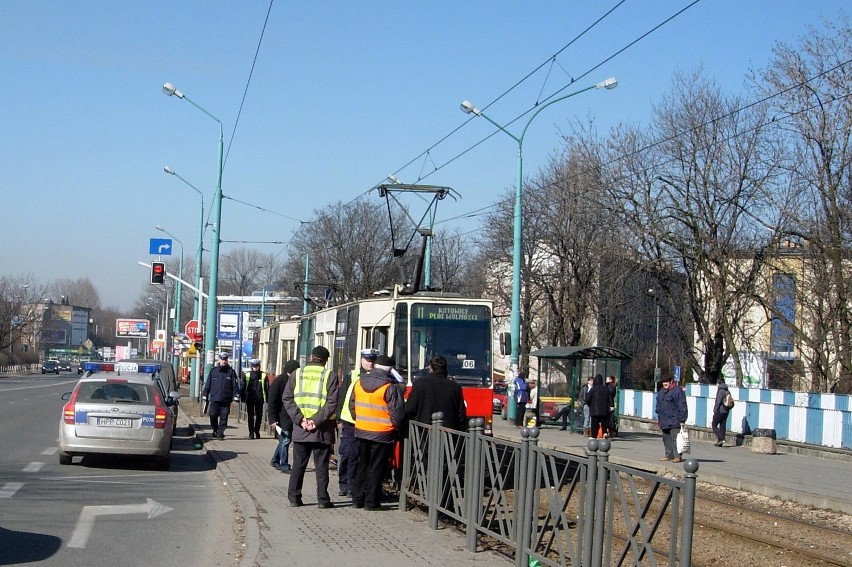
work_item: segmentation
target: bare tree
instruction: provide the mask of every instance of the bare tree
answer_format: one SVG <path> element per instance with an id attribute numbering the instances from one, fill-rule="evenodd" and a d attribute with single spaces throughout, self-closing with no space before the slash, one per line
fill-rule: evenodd
<path id="1" fill-rule="evenodd" d="M 472 277 L 477 270 L 473 269 L 473 259 L 472 252 L 466 245 L 465 235 L 461 229 L 456 228 L 450 231 L 437 231 L 433 239 L 432 252 L 432 271 L 431 286 L 447 292 L 455 292 L 473 296 L 478 296 L 481 291 L 477 289 L 476 280 Z"/>
<path id="2" fill-rule="evenodd" d="M 99 293 L 91 281 L 88 277 L 75 279 L 63 278 L 55 280 L 50 283 L 48 292 L 56 302 L 93 309 L 101 307 Z"/>
<path id="3" fill-rule="evenodd" d="M 32 337 L 33 329 L 37 325 L 41 312 L 35 307 L 46 297 L 48 288 L 36 281 L 32 275 L 0 276 L 0 351 L 7 350 L 4 354 L 6 362 L 11 363 L 21 358 L 20 347 L 28 337 Z"/>
<path id="4" fill-rule="evenodd" d="M 795 295 L 800 308 L 794 313 L 786 312 L 770 301 L 763 302 L 773 317 L 781 319 L 794 334 L 812 382 L 809 388 L 820 391 L 852 392 L 852 261 L 852 105 L 849 94 L 852 89 L 852 30 L 845 14 L 835 21 L 826 21 L 823 30 L 811 28 L 796 47 L 779 43 L 774 50 L 774 58 L 755 86 L 761 93 L 774 95 L 769 99 L 779 119 L 774 132 L 787 151 L 790 182 L 798 198 L 796 206 L 785 208 L 784 229 L 786 236 L 801 247 L 800 254 L 804 266 L 798 277 L 802 292 Z M 784 270 L 783 259 L 779 259 L 778 268 Z"/>
<path id="5" fill-rule="evenodd" d="M 273 283 L 274 275 L 277 271 L 280 264 L 273 253 L 264 253 L 250 248 L 239 248 L 222 257 L 222 263 L 219 273 L 220 294 L 227 295 L 247 296 L 263 287 Z"/>
<path id="6" fill-rule="evenodd" d="M 613 177 L 609 186 L 616 209 L 646 263 L 661 277 L 660 286 L 669 301 L 665 310 L 678 320 L 678 310 L 688 309 L 704 361 L 692 357 L 692 366 L 702 381 L 716 381 L 728 356 L 734 357 L 738 381 L 742 381 L 735 331 L 746 316 L 771 237 L 760 237 L 765 218 L 777 216 L 769 196 L 775 188 L 779 159 L 776 148 L 766 140 L 764 109 L 758 105 L 739 111 L 744 105 L 735 97 L 725 99 L 714 84 L 697 72 L 676 77 L 670 94 L 655 110 L 655 121 L 647 133 L 626 126 L 612 133 Z M 673 284 L 686 281 L 687 306 L 674 305 L 669 300 L 676 295 Z"/>

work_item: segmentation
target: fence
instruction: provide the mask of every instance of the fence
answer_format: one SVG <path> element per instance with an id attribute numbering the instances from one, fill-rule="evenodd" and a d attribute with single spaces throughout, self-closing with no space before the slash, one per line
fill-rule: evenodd
<path id="1" fill-rule="evenodd" d="M 442 427 L 442 413 L 435 413 L 431 425 L 411 422 L 403 453 L 403 466 L 399 497 L 400 510 L 407 510 L 409 503 L 427 508 L 429 528 L 437 529 L 440 515 L 465 527 L 468 551 L 475 552 L 479 544 L 501 548 L 521 567 L 537 562 L 541 565 L 597 567 L 616 565 L 691 565 L 697 460 L 686 459 L 684 480 L 669 478 L 608 462 L 611 445 L 608 439 L 589 440 L 586 458 L 538 446 L 538 428 L 523 428 L 520 442 L 500 440 L 483 434 L 484 419 L 471 419 L 468 433 Z"/>

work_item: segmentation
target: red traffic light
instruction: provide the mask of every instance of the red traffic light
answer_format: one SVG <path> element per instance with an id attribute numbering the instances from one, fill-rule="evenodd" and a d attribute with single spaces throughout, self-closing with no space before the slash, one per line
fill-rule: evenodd
<path id="1" fill-rule="evenodd" d="M 165 283 L 165 279 L 166 271 L 164 262 L 152 262 L 151 269 L 151 283 L 161 285 Z"/>

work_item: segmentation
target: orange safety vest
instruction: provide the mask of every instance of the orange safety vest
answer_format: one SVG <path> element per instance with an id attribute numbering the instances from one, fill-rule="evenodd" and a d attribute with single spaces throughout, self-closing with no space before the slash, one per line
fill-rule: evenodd
<path id="1" fill-rule="evenodd" d="M 386 433 L 395 431 L 390 416 L 390 412 L 385 398 L 385 394 L 390 384 L 385 384 L 373 392 L 369 393 L 364 390 L 362 383 L 359 379 L 354 385 L 355 411 L 355 427 L 360 430 L 381 433 Z"/>

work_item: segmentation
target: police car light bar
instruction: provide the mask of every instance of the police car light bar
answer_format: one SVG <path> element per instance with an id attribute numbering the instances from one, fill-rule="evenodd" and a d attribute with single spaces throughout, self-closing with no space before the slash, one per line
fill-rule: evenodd
<path id="1" fill-rule="evenodd" d="M 83 362 L 83 371 L 95 373 L 100 372 L 115 372 L 155 374 L 161 371 L 161 364 L 149 363 L 140 364 L 128 362 L 113 363 L 109 362 L 90 362 Z"/>

